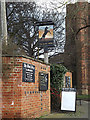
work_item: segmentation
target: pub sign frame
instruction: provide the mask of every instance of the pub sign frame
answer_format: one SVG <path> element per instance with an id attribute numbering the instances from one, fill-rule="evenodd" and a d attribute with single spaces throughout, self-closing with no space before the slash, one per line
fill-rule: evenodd
<path id="1" fill-rule="evenodd" d="M 53 31 L 54 23 L 51 21 L 46 21 L 42 22 L 38 22 L 37 24 L 38 28 L 38 40 L 39 38 L 38 46 L 41 48 L 46 47 L 44 46 L 50 47 L 54 47 L 54 35 Z"/>

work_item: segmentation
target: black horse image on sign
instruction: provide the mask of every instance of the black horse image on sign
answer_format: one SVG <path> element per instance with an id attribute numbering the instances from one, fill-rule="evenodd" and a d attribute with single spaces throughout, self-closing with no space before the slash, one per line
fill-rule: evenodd
<path id="1" fill-rule="evenodd" d="M 39 86 L 39 90 L 42 91 L 46 91 L 48 88 L 48 74 L 43 72 L 39 72 L 39 79 L 40 81 Z"/>
<path id="2" fill-rule="evenodd" d="M 35 66 L 31 64 L 25 63 L 23 63 L 23 71 L 22 82 L 35 82 Z"/>
<path id="3" fill-rule="evenodd" d="M 44 26 L 40 25 L 39 28 L 39 47 L 44 47 L 45 45 L 49 47 L 53 47 L 54 45 L 53 31 L 53 25 L 42 25 Z"/>

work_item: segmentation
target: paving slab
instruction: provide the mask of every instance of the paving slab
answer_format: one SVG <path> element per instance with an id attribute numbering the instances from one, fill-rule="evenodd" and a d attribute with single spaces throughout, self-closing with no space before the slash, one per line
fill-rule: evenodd
<path id="1" fill-rule="evenodd" d="M 76 108 L 76 112 L 64 112 L 66 111 L 62 112 L 61 110 L 56 111 L 52 111 L 52 113 L 48 115 L 42 116 L 42 118 L 88 118 L 86 119 L 90 120 L 89 117 L 90 119 L 89 114 L 89 110 L 90 102 L 88 101 L 81 101 L 81 106 L 78 100 L 77 102 Z"/>

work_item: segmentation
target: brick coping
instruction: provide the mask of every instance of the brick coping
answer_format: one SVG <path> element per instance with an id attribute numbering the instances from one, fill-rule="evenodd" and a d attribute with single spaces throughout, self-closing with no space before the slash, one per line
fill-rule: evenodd
<path id="1" fill-rule="evenodd" d="M 2 57 L 20 57 L 28 59 L 33 60 L 37 62 L 39 62 L 50 66 L 50 63 L 48 63 L 48 64 L 43 62 L 43 61 L 35 59 L 31 57 L 23 55 L 2 55 Z"/>

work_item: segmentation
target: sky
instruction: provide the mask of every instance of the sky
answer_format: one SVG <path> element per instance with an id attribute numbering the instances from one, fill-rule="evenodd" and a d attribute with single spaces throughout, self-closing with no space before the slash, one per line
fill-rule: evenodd
<path id="1" fill-rule="evenodd" d="M 51 8 L 49 9 L 54 8 L 52 7 L 58 8 L 58 12 L 63 12 L 60 10 L 64 10 L 62 11 L 65 12 L 67 11 L 65 9 L 61 9 L 62 7 L 65 8 L 66 3 L 67 4 L 74 3 L 78 1 L 83 1 L 81 2 L 85 1 L 90 2 L 90 0 L 34 0 L 37 4 L 38 5 L 43 7 L 44 8 Z M 51 3 L 52 3 L 52 4 L 51 5 Z"/>
<path id="2" fill-rule="evenodd" d="M 63 3 L 64 1 L 64 3 L 67 2 L 72 2 L 73 3 L 78 1 L 78 0 L 47 0 L 49 1 L 43 0 L 34 0 L 41 3 L 45 2 L 48 3 L 50 1 L 54 2 L 55 1 Z M 83 1 L 81 2 L 85 1 L 85 0 L 79 0 L 79 1 Z M 90 0 L 86 0 L 86 1 L 87 1 L 90 2 Z"/>
<path id="3" fill-rule="evenodd" d="M 56 8 L 60 7 L 59 9 L 58 9 L 60 13 L 61 11 L 62 13 L 60 5 L 61 6 L 64 4 L 66 5 L 68 3 L 69 4 L 70 3 L 74 3 L 78 1 L 76 0 L 35 0 L 38 5 L 46 8 L 46 7 L 50 8 L 51 7 L 52 9 L 51 3 L 50 5 L 51 2 L 57 5 L 54 7 L 58 7 Z M 64 10 L 65 13 L 66 11 L 66 9 L 62 9 Z M 39 57 L 43 58 L 43 54 L 42 56 Z M 89 2 L 90 2 L 90 0 L 86 1 Z M 84 0 L 82 0 L 82 1 L 83 1 Z"/>
<path id="4" fill-rule="evenodd" d="M 47 3 L 45 4 L 49 4 L 51 2 L 62 2 L 60 3 L 72 2 L 73 3 L 79 1 L 77 0 L 0 0 L 0 1 L 13 2 L 18 2 L 16 1 L 21 2 L 27 2 L 34 1 L 38 3 L 39 5 L 43 4 Z M 90 2 L 90 0 L 86 0 L 86 1 Z M 78 0 L 81 1 L 85 1 L 83 0 Z"/>
<path id="5" fill-rule="evenodd" d="M 81 2 L 86 1 L 90 2 L 90 0 L 46 0 L 48 1 L 44 0 L 35 0 L 39 5 L 42 4 L 40 5 L 48 4 L 49 6 L 50 2 L 55 3 L 55 2 L 63 4 L 62 3 L 66 4 L 64 3 L 74 3 L 78 1 L 83 1 Z"/>
<path id="6" fill-rule="evenodd" d="M 63 7 L 63 3 L 65 5 L 69 3 L 74 3 L 78 1 L 76 0 L 0 0 L 0 1 L 13 2 L 28 2 L 35 1 L 36 2 L 38 6 L 43 6 L 41 7 L 47 8 L 45 7 L 52 8 L 53 7 L 58 8 L 58 12 L 62 12 L 61 9 L 62 11 L 61 7 Z M 63 12 L 66 12 L 65 8 L 64 10 L 63 8 Z M 86 0 L 89 2 L 90 4 L 90 0 Z M 82 1 L 84 0 L 79 0 Z M 52 5 L 51 3 L 52 1 Z M 54 5 L 53 6 L 53 4 L 54 4 Z"/>

